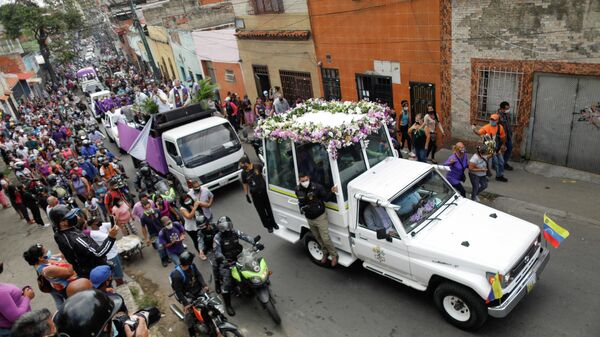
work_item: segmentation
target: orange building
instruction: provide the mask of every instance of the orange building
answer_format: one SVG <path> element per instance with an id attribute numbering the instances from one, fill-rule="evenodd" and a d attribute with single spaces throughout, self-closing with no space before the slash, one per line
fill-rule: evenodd
<path id="1" fill-rule="evenodd" d="M 408 99 L 413 117 L 416 112 L 424 112 L 428 103 L 433 103 L 442 121 L 447 112 L 442 109 L 441 85 L 440 0 L 383 0 L 361 1 L 335 0 L 308 0 L 312 33 L 315 45 L 318 64 L 320 68 L 322 89 L 326 99 L 356 100 L 360 99 L 379 100 L 387 103 L 395 109 L 400 110 L 400 101 Z"/>

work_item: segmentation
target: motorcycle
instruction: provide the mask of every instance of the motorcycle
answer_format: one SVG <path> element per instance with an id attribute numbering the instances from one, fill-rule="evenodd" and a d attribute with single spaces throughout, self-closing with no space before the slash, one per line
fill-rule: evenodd
<path id="1" fill-rule="evenodd" d="M 109 185 L 114 185 L 129 204 L 132 205 L 134 204 L 134 196 L 130 193 L 129 188 L 127 182 L 122 175 L 116 175 L 109 180 Z"/>
<path id="2" fill-rule="evenodd" d="M 228 321 L 224 314 L 225 310 L 224 306 L 219 297 L 215 294 L 204 293 L 192 302 L 192 307 L 193 313 L 196 320 L 194 325 L 194 329 L 196 333 L 211 337 L 230 336 L 243 337 L 237 326 L 229 322 Z M 185 315 L 181 309 L 175 304 L 171 304 L 170 309 L 180 320 L 184 320 Z"/>
<path id="3" fill-rule="evenodd" d="M 276 324 L 280 324 L 281 320 L 280 316 L 275 306 L 275 302 L 270 289 L 270 276 L 272 273 L 268 268 L 266 260 L 257 253 L 265 247 L 261 244 L 255 244 L 253 247 L 244 249 L 238 256 L 237 260 L 231 269 L 232 279 L 234 280 L 233 293 L 237 295 L 254 296 L 258 299 L 262 306 L 269 314 Z M 261 236 L 255 241 L 258 242 Z"/>

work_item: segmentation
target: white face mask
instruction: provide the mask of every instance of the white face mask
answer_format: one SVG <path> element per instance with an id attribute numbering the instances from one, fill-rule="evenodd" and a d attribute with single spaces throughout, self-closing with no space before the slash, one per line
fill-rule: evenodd
<path id="1" fill-rule="evenodd" d="M 308 181 L 300 182 L 300 185 L 305 188 L 307 188 L 309 186 L 310 182 L 310 180 L 306 180 Z"/>
<path id="2" fill-rule="evenodd" d="M 505 113 L 509 114 L 510 113 L 510 109 L 506 109 L 508 110 L 505 110 Z"/>
<path id="3" fill-rule="evenodd" d="M 173 224 L 171 223 L 165 226 L 165 228 L 169 230 L 171 230 L 173 228 Z"/>

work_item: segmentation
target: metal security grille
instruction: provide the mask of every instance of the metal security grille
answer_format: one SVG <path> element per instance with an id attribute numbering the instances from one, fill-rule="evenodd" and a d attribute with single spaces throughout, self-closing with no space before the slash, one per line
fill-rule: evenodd
<path id="1" fill-rule="evenodd" d="M 388 76 L 384 76 L 361 74 L 356 74 L 357 92 L 359 100 L 365 99 L 371 101 L 385 103 L 391 108 L 393 108 L 392 78 Z"/>
<path id="2" fill-rule="evenodd" d="M 569 167 L 596 173 L 600 173 L 600 128 L 600 111 L 597 106 L 600 99 L 600 77 L 582 77 L 541 74 L 536 77 L 534 85 L 535 96 L 534 105 L 532 111 L 534 121 L 531 140 L 530 155 L 531 159 Z"/>
<path id="3" fill-rule="evenodd" d="M 252 65 L 253 70 L 255 83 L 256 84 L 257 94 L 258 97 L 263 97 L 263 91 L 270 91 L 270 81 L 268 69 L 267 65 Z"/>
<path id="4" fill-rule="evenodd" d="M 410 82 L 409 84 L 410 88 L 411 120 L 415 121 L 415 117 L 417 114 L 421 114 L 424 116 L 427 112 L 427 105 L 431 103 L 434 108 L 436 106 L 435 95 L 435 85 L 431 83 Z"/>
<path id="5" fill-rule="evenodd" d="M 322 68 L 321 71 L 324 90 L 324 98 L 327 100 L 341 100 L 341 95 L 340 82 L 339 73 L 338 69 L 326 68 Z"/>
<path id="6" fill-rule="evenodd" d="M 477 71 L 478 78 L 477 85 L 477 118 L 481 120 L 488 120 L 490 115 L 497 112 L 501 102 L 505 101 L 509 103 L 511 107 L 511 123 L 516 124 L 517 119 L 519 112 L 521 98 L 520 96 L 522 85 L 523 73 L 509 69 L 485 68 L 479 68 Z"/>
<path id="7" fill-rule="evenodd" d="M 294 102 L 298 98 L 305 100 L 313 97 L 312 84 L 311 77 L 310 73 L 306 72 L 300 72 L 292 71 L 280 70 L 280 76 L 283 92 L 285 96 L 290 104 Z"/>
<path id="8" fill-rule="evenodd" d="M 254 9 L 256 14 L 273 13 L 282 13 L 284 10 L 283 4 L 283 0 L 252 0 Z"/>

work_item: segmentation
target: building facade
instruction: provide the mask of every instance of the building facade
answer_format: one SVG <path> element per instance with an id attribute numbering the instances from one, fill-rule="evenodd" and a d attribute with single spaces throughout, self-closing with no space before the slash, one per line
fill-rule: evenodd
<path id="1" fill-rule="evenodd" d="M 161 26 L 152 26 L 148 25 L 148 38 L 147 40 L 155 62 L 161 72 L 163 79 L 169 80 L 182 79 L 180 74 L 176 69 L 176 61 L 171 47 L 169 41 L 169 35 L 165 27 Z"/>
<path id="2" fill-rule="evenodd" d="M 171 46 L 176 63 L 176 71 L 178 71 L 182 80 L 186 80 L 187 78 L 191 78 L 195 81 L 198 81 L 204 78 L 204 72 L 199 62 L 194 46 L 194 42 L 191 33 L 187 31 L 174 29 L 169 29 L 169 42 Z"/>
<path id="3" fill-rule="evenodd" d="M 326 1 L 308 0 L 310 18 L 324 96 L 327 99 L 357 100 L 364 99 L 381 101 L 398 110 L 403 99 L 409 101 L 413 118 L 416 113 L 425 112 L 427 104 L 434 104 L 442 122 L 446 122 L 444 117 L 446 113 L 442 107 L 443 94 L 441 86 L 440 0 L 390 1 L 385 0 L 363 1 L 334 0 Z"/>
<path id="4" fill-rule="evenodd" d="M 592 144 L 600 144 L 600 30 L 597 24 L 600 20 L 600 2 L 591 0 L 557 2 L 540 0 L 521 2 L 506 0 L 486 0 L 478 1 L 452 0 L 451 10 L 442 11 L 444 20 L 451 23 L 442 39 L 451 42 L 451 64 L 446 68 L 451 94 L 452 133 L 455 138 L 477 140 L 469 127 L 473 124 L 483 124 L 499 107 L 500 101 L 510 102 L 513 134 L 514 156 L 600 173 L 600 147 Z M 442 1 L 448 10 L 449 1 Z"/>
<path id="5" fill-rule="evenodd" d="M 246 79 L 245 85 L 248 96 L 253 101 L 265 91 L 273 92 L 275 88 L 279 88 L 290 103 L 299 98 L 304 99 L 322 96 L 319 81 L 319 74 L 307 3 L 306 1 L 286 0 L 249 0 L 235 2 L 234 7 L 236 18 L 237 36 L 243 74 Z"/>

